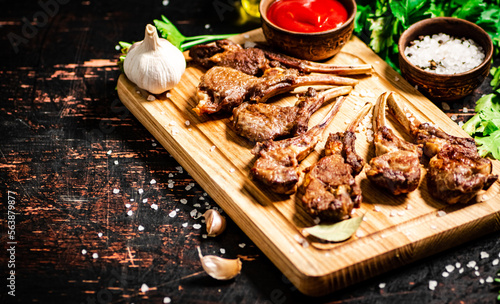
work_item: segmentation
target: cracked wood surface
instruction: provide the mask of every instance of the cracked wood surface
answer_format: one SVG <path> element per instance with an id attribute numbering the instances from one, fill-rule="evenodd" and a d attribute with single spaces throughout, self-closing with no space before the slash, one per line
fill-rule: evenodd
<path id="1" fill-rule="evenodd" d="M 301 294 L 229 218 L 227 231 L 217 238 L 204 238 L 204 224 L 191 215 L 192 210 L 218 206 L 215 202 L 134 117 L 119 100 L 115 88 L 120 73 L 115 64 L 119 55 L 115 48 L 116 42 L 142 39 L 144 25 L 163 14 L 176 23 L 186 35 L 213 33 L 243 32 L 260 26 L 255 20 L 238 26 L 238 3 L 231 1 L 170 2 L 166 7 L 159 1 L 144 1 L 141 5 L 112 1 L 101 2 L 79 1 L 59 5 L 57 11 L 31 33 L 22 18 L 30 19 L 43 9 L 37 3 L 1 3 L 0 31 L 3 44 L 0 66 L 0 129 L 1 233 L 0 269 L 6 269 L 7 259 L 6 211 L 7 191 L 16 192 L 16 298 L 7 297 L 4 287 L 0 296 L 1 302 L 81 303 L 162 303 L 170 299 L 172 303 L 426 303 L 461 302 L 474 303 L 493 302 L 497 292 L 490 284 L 479 281 L 496 273 L 495 259 L 500 251 L 498 232 L 321 298 L 310 298 Z M 200 245 L 203 252 L 231 258 L 239 256 L 243 261 L 242 274 L 233 280 L 225 282 L 214 281 L 203 273 L 195 247 Z M 437 105 L 458 122 L 472 117 L 475 101 L 489 89 L 486 81 L 473 95 L 457 102 Z M 461 275 L 456 269 L 448 278 L 441 276 L 446 266 L 458 263 L 465 271 Z M 25 39 L 15 49 L 9 39 L 11 33 Z M 429 280 L 437 280 L 436 291 L 429 290 Z M 476 261 L 478 270 L 464 266 L 471 261 Z"/>

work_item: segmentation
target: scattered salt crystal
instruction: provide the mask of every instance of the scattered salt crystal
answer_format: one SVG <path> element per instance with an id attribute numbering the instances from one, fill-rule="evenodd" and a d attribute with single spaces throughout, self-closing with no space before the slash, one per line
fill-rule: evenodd
<path id="1" fill-rule="evenodd" d="M 169 217 L 174 218 L 176 216 L 177 212 L 174 210 L 169 213 Z"/>
<path id="2" fill-rule="evenodd" d="M 112 154 L 112 150 L 108 150 L 107 153 L 107 155 L 111 155 Z"/>
<path id="3" fill-rule="evenodd" d="M 431 225 L 430 228 L 434 230 L 438 229 L 437 228 L 437 226 L 433 225 Z"/>
<path id="4" fill-rule="evenodd" d="M 496 259 L 492 261 L 492 265 L 496 266 L 497 265 L 499 264 L 500 260 L 498 259 Z"/>
<path id="5" fill-rule="evenodd" d="M 231 173 L 234 173 L 236 171 L 234 170 L 236 169 L 233 168 L 229 169 L 230 174 Z"/>
<path id="6" fill-rule="evenodd" d="M 191 124 L 189 120 L 186 120 L 184 124 L 187 126 L 189 126 Z"/>
<path id="7" fill-rule="evenodd" d="M 225 254 L 226 252 L 224 248 L 220 248 L 220 250 L 221 254 Z"/>
<path id="8" fill-rule="evenodd" d="M 172 128 L 171 132 L 174 136 L 179 134 L 179 130 L 176 128 Z"/>
<path id="9" fill-rule="evenodd" d="M 417 91 L 418 89 L 418 85 L 415 85 L 414 87 Z"/>
<path id="10" fill-rule="evenodd" d="M 206 234 L 202 234 L 202 238 L 205 239 L 209 238 L 208 237 L 208 235 Z"/>
<path id="11" fill-rule="evenodd" d="M 152 101 L 156 100 L 155 96 L 151 95 L 150 94 L 147 98 L 148 101 Z"/>
<path id="12" fill-rule="evenodd" d="M 431 290 L 435 290 L 435 288 L 436 288 L 438 284 L 437 281 L 433 280 L 430 280 L 429 283 L 429 289 Z"/>
<path id="13" fill-rule="evenodd" d="M 468 268 L 474 268 L 476 266 L 476 262 L 474 261 L 469 261 L 467 265 Z"/>
<path id="14" fill-rule="evenodd" d="M 393 217 L 397 215 L 396 210 L 395 212 L 394 210 L 390 212 L 390 216 Z"/>
<path id="15" fill-rule="evenodd" d="M 386 283 L 380 283 L 379 286 L 380 289 L 384 289 L 386 287 Z"/>
<path id="16" fill-rule="evenodd" d="M 118 159 L 117 161 L 116 159 L 114 162 L 115 165 L 118 165 L 119 163 Z"/>
<path id="17" fill-rule="evenodd" d="M 455 268 L 459 269 L 461 266 L 461 265 L 458 261 L 455 265 Z"/>
<path id="18" fill-rule="evenodd" d="M 447 272 L 451 272 L 450 273 L 454 271 L 455 267 L 452 265 L 447 265 L 445 268 Z"/>
<path id="19" fill-rule="evenodd" d="M 98 253 L 93 253 L 92 256 L 92 258 L 97 259 L 99 257 Z"/>
<path id="20" fill-rule="evenodd" d="M 172 303 L 171 302 L 171 298 L 170 297 L 166 297 L 163 299 L 163 303 L 166 304 Z"/>
<path id="21" fill-rule="evenodd" d="M 243 248 L 247 245 L 245 243 L 241 243 L 238 245 L 240 248 Z"/>
<path id="22" fill-rule="evenodd" d="M 196 216 L 198 213 L 199 212 L 195 209 L 193 209 L 190 213 L 191 217 L 196 217 Z"/>
<path id="23" fill-rule="evenodd" d="M 448 277 L 449 275 L 449 273 L 447 272 L 443 272 L 442 275 L 444 277 Z"/>
<path id="24" fill-rule="evenodd" d="M 198 208 L 202 207 L 201 206 L 201 204 L 200 203 L 197 203 L 193 204 L 193 207 Z"/>
<path id="25" fill-rule="evenodd" d="M 211 146 L 209 150 L 211 151 L 209 152 L 213 152 L 216 148 L 215 144 L 214 146 Z"/>
<path id="26" fill-rule="evenodd" d="M 486 282 L 489 283 L 493 283 L 494 281 L 493 277 L 489 276 L 486 278 Z"/>
<path id="27" fill-rule="evenodd" d="M 409 204 L 406 206 L 406 210 L 410 210 L 414 208 Z"/>
<path id="28" fill-rule="evenodd" d="M 141 188 L 139 190 L 138 188 L 138 193 L 141 194 L 145 191 Z"/>
<path id="29" fill-rule="evenodd" d="M 101 232 L 100 233 L 99 231 L 98 236 L 100 239 L 103 235 L 103 233 Z"/>
<path id="30" fill-rule="evenodd" d="M 396 213 L 400 216 L 402 216 L 406 213 L 403 211 L 399 211 Z"/>
<path id="31" fill-rule="evenodd" d="M 141 288 L 141 292 L 145 293 L 145 292 L 149 291 L 149 287 L 144 283 L 145 284 L 142 284 Z"/>
<path id="32" fill-rule="evenodd" d="M 167 92 L 166 96 L 167 98 L 171 98 L 172 94 L 169 92 Z"/>
<path id="33" fill-rule="evenodd" d="M 130 209 L 127 213 L 128 216 L 132 216 L 133 215 L 133 211 L 131 210 Z"/>
<path id="34" fill-rule="evenodd" d="M 464 269 L 462 268 L 460 268 L 459 271 L 460 274 L 464 272 Z"/>
<path id="35" fill-rule="evenodd" d="M 144 226 L 140 225 L 139 224 L 138 229 L 139 231 L 143 231 L 145 229 Z"/>
<path id="36" fill-rule="evenodd" d="M 456 115 L 452 115 L 450 118 L 451 120 L 456 121 L 457 120 L 457 116 Z"/>
<path id="37" fill-rule="evenodd" d="M 482 251 L 480 254 L 481 259 L 485 259 L 489 257 L 489 254 L 486 252 Z"/>
<path id="38" fill-rule="evenodd" d="M 163 6 L 167 6 L 169 4 L 169 0 L 163 0 L 162 3 Z M 168 302 L 163 302 L 166 303 Z M 168 303 L 170 303 L 169 301 Z"/>
<path id="39" fill-rule="evenodd" d="M 211 27 L 210 24 L 205 24 L 205 29 L 209 29 Z"/>
<path id="40" fill-rule="evenodd" d="M 181 199 L 180 202 L 182 204 L 187 204 L 187 199 Z"/>
<path id="41" fill-rule="evenodd" d="M 380 212 L 381 210 L 382 209 L 378 206 L 374 206 L 374 209 L 372 209 L 376 212 Z"/>
<path id="42" fill-rule="evenodd" d="M 479 277 L 480 275 L 479 271 L 476 270 L 474 273 L 475 275 Z"/>
<path id="43" fill-rule="evenodd" d="M 447 215 L 446 214 L 446 212 L 442 210 L 440 210 L 437 212 L 437 216 L 440 217 Z"/>
<path id="44" fill-rule="evenodd" d="M 176 124 L 177 123 L 173 120 L 172 119 L 169 123 L 170 126 L 175 126 Z"/>
<path id="45" fill-rule="evenodd" d="M 321 221 L 322 220 L 318 217 L 316 217 L 313 221 L 316 225 L 320 223 Z"/>
<path id="46" fill-rule="evenodd" d="M 196 229 L 200 229 L 201 228 L 201 224 L 193 224 L 193 228 Z"/>
<path id="47" fill-rule="evenodd" d="M 116 194 L 117 194 L 121 191 L 119 189 L 115 188 L 114 190 L 113 188 L 113 193 Z"/>
<path id="48" fill-rule="evenodd" d="M 481 283 L 479 284 L 484 284 L 484 282 L 485 282 L 483 278 L 480 278 L 479 282 Z"/>
<path id="49" fill-rule="evenodd" d="M 397 76 L 396 75 L 394 79 L 396 82 L 400 80 L 401 79 Z"/>
<path id="50" fill-rule="evenodd" d="M 81 253 L 84 255 L 88 254 L 87 253 L 87 250 L 83 249 L 82 249 Z"/>
<path id="51" fill-rule="evenodd" d="M 463 108 L 463 113 L 468 113 L 468 108 L 466 107 Z"/>
<path id="52" fill-rule="evenodd" d="M 150 184 L 156 184 L 156 180 L 154 179 L 153 178 L 150 182 Z"/>

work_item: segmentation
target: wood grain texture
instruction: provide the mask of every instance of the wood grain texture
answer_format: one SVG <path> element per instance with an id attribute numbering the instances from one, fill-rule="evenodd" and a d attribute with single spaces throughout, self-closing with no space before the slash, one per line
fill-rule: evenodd
<path id="1" fill-rule="evenodd" d="M 366 218 L 356 236 L 346 242 L 327 246 L 315 243 L 310 239 L 302 243 L 301 228 L 313 225 L 313 220 L 304 211 L 294 196 L 286 197 L 274 194 L 250 180 L 249 173 L 255 157 L 249 152 L 253 144 L 237 135 L 227 126 L 228 117 L 199 117 L 191 109 L 197 105 L 196 87 L 204 71 L 189 64 L 181 83 L 168 93 L 157 97 L 155 101 L 146 101 L 147 94 L 139 90 L 122 74 L 118 81 L 118 92 L 120 99 L 134 115 L 194 178 L 302 293 L 316 296 L 323 295 L 389 270 L 454 246 L 499 228 L 500 195 L 483 202 L 469 205 L 448 206 L 431 198 L 426 190 L 425 180 L 416 191 L 406 196 L 394 197 L 372 186 L 366 179 L 363 172 L 360 176 L 364 202 L 355 215 L 366 214 Z M 356 115 L 356 107 L 368 101 L 373 103 L 380 94 L 386 91 L 395 91 L 401 94 L 407 108 L 423 121 L 431 121 L 452 135 L 467 136 L 464 131 L 435 105 L 419 93 L 358 39 L 354 37 L 331 62 L 341 64 L 369 63 L 373 65 L 375 72 L 371 77 L 359 77 L 360 82 L 325 132 L 336 132 L 345 129 L 346 123 Z M 373 146 L 366 139 L 364 132 L 359 132 L 356 149 L 367 160 L 373 157 Z M 264 40 L 261 31 L 257 30 L 236 37 L 237 42 Z M 318 159 L 324 144 L 324 140 L 317 145 L 315 152 L 302 162 L 301 167 L 306 168 Z M 312 118 L 310 124 L 316 124 L 325 114 L 330 106 L 323 106 Z M 280 97 L 282 103 L 291 103 L 295 100 L 293 96 Z M 494 160 L 494 173 L 500 173 L 500 163 Z M 493 191 L 499 191 L 500 187 L 498 182 L 493 185 Z"/>

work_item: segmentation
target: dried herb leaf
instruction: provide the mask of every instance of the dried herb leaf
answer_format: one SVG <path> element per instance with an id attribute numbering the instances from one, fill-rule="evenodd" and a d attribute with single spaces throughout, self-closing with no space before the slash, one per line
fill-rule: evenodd
<path id="1" fill-rule="evenodd" d="M 332 242 L 340 242 L 344 241 L 348 239 L 356 232 L 360 225 L 363 220 L 364 215 L 362 216 L 353 218 L 332 224 L 321 224 L 311 227 L 303 229 L 305 232 L 318 238 L 324 240 Z"/>

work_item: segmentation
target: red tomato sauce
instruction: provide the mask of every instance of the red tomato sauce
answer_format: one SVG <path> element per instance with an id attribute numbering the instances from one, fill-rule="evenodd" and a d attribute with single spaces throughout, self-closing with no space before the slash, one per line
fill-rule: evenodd
<path id="1" fill-rule="evenodd" d="M 346 9 L 342 4 L 335 0 L 278 0 L 270 5 L 267 14 L 267 18 L 274 24 L 285 29 L 297 32 L 303 32 L 307 33 L 320 32 L 336 28 L 345 22 L 348 18 Z"/>

